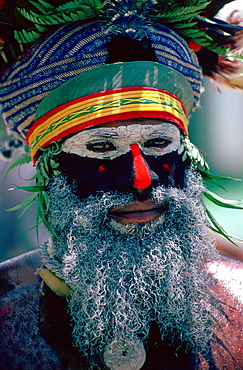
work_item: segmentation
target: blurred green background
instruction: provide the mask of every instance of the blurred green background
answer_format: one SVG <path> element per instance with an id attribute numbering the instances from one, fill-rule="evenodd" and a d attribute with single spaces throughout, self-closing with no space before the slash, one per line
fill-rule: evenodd
<path id="1" fill-rule="evenodd" d="M 204 81 L 205 91 L 202 95 L 201 102 L 201 107 L 192 115 L 190 123 L 190 137 L 193 143 L 200 148 L 202 152 L 206 153 L 206 159 L 210 166 L 211 173 L 224 176 L 229 176 L 243 179 L 243 94 L 238 91 L 221 88 L 221 92 L 217 91 L 209 81 Z M 5 210 L 19 203 L 29 195 L 25 192 L 20 190 L 8 191 L 14 184 L 23 185 L 27 185 L 23 179 L 30 178 L 34 173 L 33 165 L 24 165 L 20 169 L 16 169 L 10 172 L 5 179 L 0 182 L 0 190 L 1 194 L 0 203 L 0 261 L 16 256 L 22 253 L 36 248 L 47 236 L 42 227 L 40 227 L 39 241 L 37 241 L 35 229 L 35 210 L 33 206 L 24 216 L 18 219 L 20 211 L 8 212 Z M 222 226 L 239 238 L 243 238 L 243 211 L 229 210 L 214 206 L 210 206 L 213 213 Z M 230 199 L 243 199 L 243 183 L 239 181 L 220 182 L 228 190 L 226 192 L 220 189 L 211 187 L 211 189 L 221 196 Z M 1 177 L 8 164 L 0 161 L 0 175 Z"/>

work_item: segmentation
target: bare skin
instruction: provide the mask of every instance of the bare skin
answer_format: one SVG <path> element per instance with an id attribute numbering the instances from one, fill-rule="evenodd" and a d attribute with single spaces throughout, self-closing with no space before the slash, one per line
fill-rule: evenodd
<path id="1" fill-rule="evenodd" d="M 237 244 L 239 245 L 237 246 L 235 245 L 229 241 L 225 238 L 221 236 L 217 233 L 209 229 L 209 233 L 216 241 L 216 247 L 220 254 L 238 261 L 242 261 L 243 263 L 243 247 L 242 242 Z"/>

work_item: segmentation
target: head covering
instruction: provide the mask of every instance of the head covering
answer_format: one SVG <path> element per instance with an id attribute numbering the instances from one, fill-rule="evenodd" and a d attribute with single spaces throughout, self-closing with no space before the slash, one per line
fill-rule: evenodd
<path id="1" fill-rule="evenodd" d="M 169 120 L 178 126 L 183 133 L 187 136 L 187 114 L 191 112 L 193 105 L 193 92 L 191 86 L 180 73 L 158 63 L 147 61 L 140 61 L 105 65 L 91 70 L 73 78 L 47 95 L 47 96 L 40 104 L 36 114 L 36 120 L 27 134 L 27 142 L 31 150 L 31 157 L 35 158 L 39 147 L 44 148 L 53 142 L 64 138 L 85 128 L 112 121 L 117 120 L 145 117 Z"/>
<path id="2" fill-rule="evenodd" d="M 114 74 L 122 72 L 114 71 L 114 64 L 106 64 L 105 69 L 95 70 L 105 64 L 109 54 L 106 48 L 113 36 L 106 34 L 106 22 L 82 24 L 84 23 L 76 22 L 62 27 L 36 44 L 29 50 L 22 54 L 2 76 L 0 95 L 2 102 L 2 108 L 3 116 L 9 128 L 17 133 L 24 139 L 33 125 L 35 113 L 40 103 L 44 98 L 41 111 L 46 113 L 45 104 L 49 107 L 50 100 L 56 101 L 51 105 L 51 109 L 71 100 L 95 93 L 126 86 L 147 86 L 170 92 L 180 99 L 183 91 L 187 91 L 188 96 L 184 96 L 184 105 L 188 116 L 197 105 L 199 100 L 202 77 L 201 69 L 193 54 L 184 40 L 168 28 L 158 24 L 149 25 L 145 24 L 144 30 L 155 54 L 158 77 L 153 75 L 153 80 L 146 82 L 146 74 L 150 74 L 153 67 L 149 67 L 149 62 L 145 67 L 148 71 L 140 69 L 141 78 L 137 82 L 136 70 L 130 71 L 123 65 L 122 81 Z M 58 88 L 57 92 L 48 97 L 49 93 Z M 76 82 L 79 88 L 73 87 Z M 99 82 L 95 83 L 98 75 Z M 71 81 L 76 76 L 75 82 Z M 178 79 L 178 85 L 174 85 Z"/>

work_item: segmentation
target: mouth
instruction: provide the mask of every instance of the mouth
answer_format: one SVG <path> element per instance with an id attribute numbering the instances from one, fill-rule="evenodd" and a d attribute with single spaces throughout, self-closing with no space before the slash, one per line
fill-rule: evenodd
<path id="1" fill-rule="evenodd" d="M 166 210 L 166 206 L 160 203 L 158 203 L 151 199 L 142 202 L 140 201 L 133 201 L 122 206 L 115 207 L 109 211 L 109 215 L 116 221 L 123 223 L 143 223 L 155 220 L 156 219 L 161 216 L 162 213 Z"/>

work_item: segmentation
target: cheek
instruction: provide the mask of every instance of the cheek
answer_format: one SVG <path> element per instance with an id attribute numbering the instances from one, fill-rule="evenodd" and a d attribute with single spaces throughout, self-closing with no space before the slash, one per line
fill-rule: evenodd
<path id="1" fill-rule="evenodd" d="M 190 164 L 188 160 L 183 162 L 181 156 L 175 152 L 164 155 L 156 157 L 152 156 L 146 156 L 145 159 L 149 166 L 150 170 L 156 174 L 159 180 L 159 184 L 167 186 L 172 186 L 182 188 L 184 187 L 185 170 Z"/>
<path id="2" fill-rule="evenodd" d="M 83 158 L 77 155 L 64 153 L 63 152 L 57 156 L 59 164 L 58 169 L 67 177 L 67 181 L 73 186 L 73 190 L 80 198 L 84 198 L 90 195 L 94 194 L 98 191 L 102 191 L 106 192 L 110 191 L 131 192 L 133 188 L 134 173 L 133 166 L 133 161 L 131 153 L 124 154 L 117 158 L 112 160 L 101 160 L 89 158 Z M 163 156 L 153 157 L 155 156 L 143 156 L 148 166 L 149 171 L 155 175 L 156 180 L 152 184 L 153 187 L 159 184 L 167 186 L 184 187 L 184 182 L 185 168 L 188 166 L 189 162 L 182 162 L 181 157 L 175 153 L 171 153 Z"/>
<path id="3" fill-rule="evenodd" d="M 132 163 L 131 155 L 127 154 L 121 156 L 113 160 L 103 160 L 88 158 L 83 158 L 74 154 L 61 153 L 58 157 L 59 166 L 58 169 L 67 177 L 67 181 L 73 186 L 73 190 L 81 199 L 99 191 L 112 191 L 119 190 L 122 184 L 128 183 L 131 179 Z"/>

